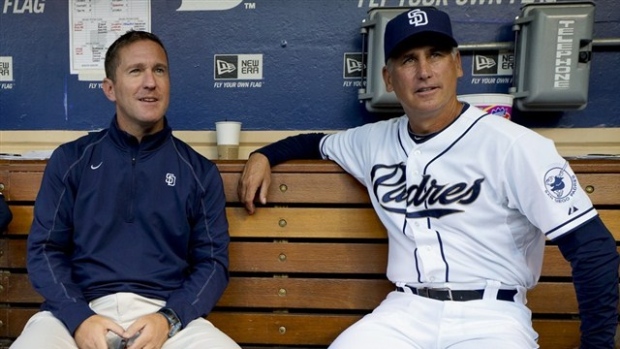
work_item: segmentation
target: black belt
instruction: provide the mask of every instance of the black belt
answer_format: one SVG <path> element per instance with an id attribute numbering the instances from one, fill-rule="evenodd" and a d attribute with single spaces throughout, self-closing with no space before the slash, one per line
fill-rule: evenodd
<path id="1" fill-rule="evenodd" d="M 448 300 L 455 301 L 463 301 L 478 300 L 482 299 L 485 291 L 483 289 L 479 290 L 453 290 L 446 288 L 417 288 L 409 286 L 404 286 L 414 294 L 424 297 L 444 301 Z M 514 302 L 514 297 L 517 293 L 517 290 L 509 290 L 502 289 L 498 290 L 496 299 L 499 300 Z M 395 289 L 399 292 L 407 293 L 403 287 L 398 287 Z"/>

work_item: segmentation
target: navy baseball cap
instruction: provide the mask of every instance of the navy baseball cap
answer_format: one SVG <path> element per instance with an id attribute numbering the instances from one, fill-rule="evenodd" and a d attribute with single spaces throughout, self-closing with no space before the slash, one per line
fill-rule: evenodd
<path id="1" fill-rule="evenodd" d="M 452 32 L 451 20 L 447 13 L 433 8 L 417 8 L 403 12 L 392 19 L 387 23 L 384 35 L 384 53 L 385 61 L 397 52 L 404 49 L 406 45 L 438 44 L 456 48 L 458 44 L 454 38 Z"/>

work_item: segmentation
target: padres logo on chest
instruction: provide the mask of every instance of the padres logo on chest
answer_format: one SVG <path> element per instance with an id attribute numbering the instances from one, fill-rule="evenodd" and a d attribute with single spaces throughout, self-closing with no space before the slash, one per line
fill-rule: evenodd
<path id="1" fill-rule="evenodd" d="M 455 203 L 461 205 L 468 205 L 476 201 L 480 193 L 484 178 L 478 178 L 471 184 L 465 182 L 451 183 L 439 183 L 428 174 L 422 176 L 420 182 L 407 187 L 405 165 L 401 164 L 394 165 L 375 165 L 371 172 L 373 187 L 373 193 L 383 208 L 387 211 L 406 215 L 407 218 L 425 218 L 430 217 L 439 218 L 446 215 L 464 211 L 455 207 Z"/>

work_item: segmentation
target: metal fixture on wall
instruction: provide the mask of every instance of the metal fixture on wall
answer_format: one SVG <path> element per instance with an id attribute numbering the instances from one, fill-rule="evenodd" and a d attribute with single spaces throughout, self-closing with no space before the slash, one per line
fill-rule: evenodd
<path id="1" fill-rule="evenodd" d="M 386 24 L 389 20 L 408 9 L 404 8 L 375 8 L 368 11 L 368 19 L 363 19 L 361 31 L 363 38 L 364 47 L 363 48 L 362 57 L 366 57 L 366 75 L 362 77 L 366 85 L 362 88 L 358 90 L 358 97 L 361 101 L 365 101 L 366 109 L 371 112 L 386 113 L 398 113 L 402 112 L 402 108 L 394 93 L 386 91 L 382 76 L 382 69 L 384 65 L 383 38 Z"/>
<path id="2" fill-rule="evenodd" d="M 517 108 L 526 111 L 552 111 L 579 110 L 585 108 L 588 98 L 588 89 L 592 51 L 592 36 L 594 20 L 594 3 L 589 0 L 570 3 L 530 4 L 523 6 L 521 15 L 515 19 L 513 29 L 515 33 L 515 60 L 514 83 L 510 91 L 514 96 Z"/>
<path id="3" fill-rule="evenodd" d="M 513 86 L 509 92 L 515 96 L 515 104 L 518 109 L 525 111 L 550 111 L 582 109 L 587 98 L 587 90 L 591 52 L 599 47 L 603 50 L 620 48 L 620 38 L 592 39 L 593 19 L 593 3 L 589 1 L 536 4 L 529 4 L 522 7 L 522 15 L 516 17 L 513 27 L 515 34 L 515 42 L 464 43 L 459 45 L 460 53 L 484 51 L 515 52 L 515 70 L 513 76 Z M 362 88 L 358 90 L 358 98 L 370 112 L 383 113 L 402 113 L 402 109 L 394 93 L 385 91 L 382 75 L 382 69 L 384 65 L 383 38 L 385 27 L 388 21 L 409 8 L 376 8 L 368 11 L 368 17 L 363 20 L 360 31 L 363 37 L 362 44 L 362 57 L 366 57 L 364 62 L 366 66 L 365 73 L 362 77 Z M 547 87 L 548 83 L 554 84 L 556 57 L 558 53 L 558 27 L 556 23 L 562 20 L 575 21 L 575 26 L 562 32 L 573 32 L 575 46 L 572 61 L 576 65 L 567 88 L 556 91 Z M 552 26 L 557 29 L 551 31 Z"/>

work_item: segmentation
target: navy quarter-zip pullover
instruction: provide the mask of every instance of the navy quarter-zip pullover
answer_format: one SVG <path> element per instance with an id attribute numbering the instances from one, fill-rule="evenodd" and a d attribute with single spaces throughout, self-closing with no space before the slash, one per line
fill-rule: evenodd
<path id="1" fill-rule="evenodd" d="M 163 131 L 144 137 L 141 142 L 119 129 L 115 118 L 108 129 L 90 134 L 61 146 L 54 151 L 47 164 L 35 205 L 35 216 L 28 239 L 28 273 L 33 286 L 45 299 L 41 310 L 48 310 L 65 324 L 71 333 L 87 318 L 95 314 L 88 306 L 88 302 L 100 297 L 120 292 L 129 292 L 166 301 L 166 306 L 176 311 L 184 326 L 191 321 L 210 312 L 228 284 L 228 251 L 229 239 L 222 178 L 215 164 L 193 150 L 190 146 L 173 136 L 166 120 Z"/>

